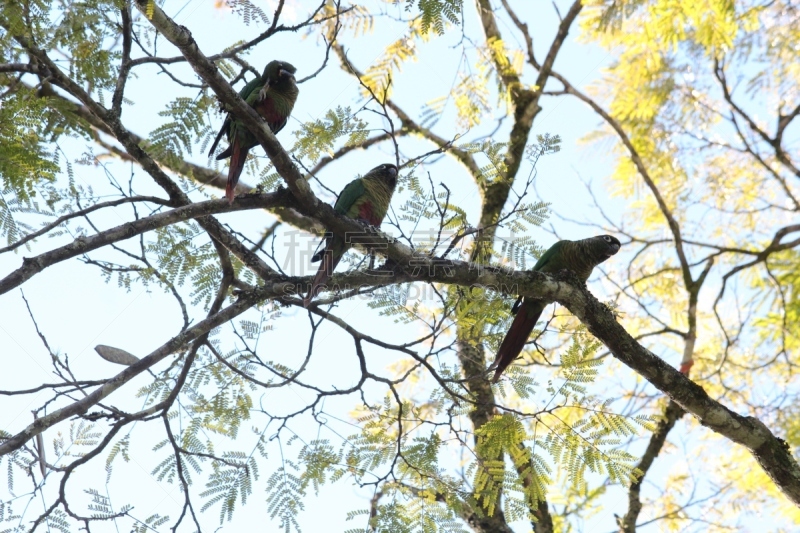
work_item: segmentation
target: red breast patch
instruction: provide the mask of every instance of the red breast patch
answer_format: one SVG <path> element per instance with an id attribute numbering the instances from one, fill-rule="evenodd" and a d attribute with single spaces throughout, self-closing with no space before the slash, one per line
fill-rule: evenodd
<path id="1" fill-rule="evenodd" d="M 376 226 L 380 225 L 381 221 L 377 217 L 373 211 L 373 207 L 371 202 L 367 201 L 359 205 L 359 212 L 358 216 L 360 219 L 367 220 L 371 225 Z"/>
<path id="2" fill-rule="evenodd" d="M 275 108 L 273 100 L 271 98 L 267 98 L 257 103 L 254 107 L 259 114 L 272 126 L 274 124 L 278 124 L 282 122 L 283 118 Z"/>

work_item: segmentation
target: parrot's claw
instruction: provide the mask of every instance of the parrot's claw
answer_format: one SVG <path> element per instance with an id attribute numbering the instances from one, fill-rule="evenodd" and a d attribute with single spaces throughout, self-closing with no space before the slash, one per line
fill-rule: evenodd
<path id="1" fill-rule="evenodd" d="M 380 234 L 380 228 L 373 225 L 366 219 L 359 218 L 355 220 L 360 223 L 364 227 L 364 231 L 371 234 L 376 235 Z"/>
<path id="2" fill-rule="evenodd" d="M 266 83 L 265 84 L 261 89 L 258 94 L 258 99 L 259 101 L 263 101 L 266 97 L 269 90 L 269 85 L 270 84 Z"/>

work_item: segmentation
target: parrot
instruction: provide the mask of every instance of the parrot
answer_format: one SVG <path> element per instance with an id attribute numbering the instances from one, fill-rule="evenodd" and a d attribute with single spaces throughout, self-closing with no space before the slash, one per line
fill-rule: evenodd
<path id="1" fill-rule="evenodd" d="M 287 62 L 275 60 L 268 63 L 260 77 L 251 81 L 239 92 L 240 96 L 264 118 L 273 133 L 277 134 L 285 125 L 299 94 L 294 75 L 296 68 Z M 214 141 L 209 152 L 209 157 L 213 154 L 223 134 L 227 136 L 229 147 L 217 156 L 217 160 L 231 158 L 226 189 L 226 196 L 231 203 L 234 198 L 234 191 L 244 166 L 249 150 L 258 144 L 253 134 L 234 115 L 229 113 Z"/>
<path id="2" fill-rule="evenodd" d="M 357 178 L 346 185 L 339 195 L 333 209 L 338 213 L 376 227 L 380 226 L 388 210 L 397 181 L 398 167 L 392 164 L 383 164 L 374 168 L 362 177 Z M 319 251 L 311 258 L 311 263 L 322 261 L 310 289 L 304 300 L 304 306 L 308 307 L 311 301 L 320 291 L 322 286 L 330 277 L 347 249 L 352 245 L 341 237 L 328 232 L 324 249 Z"/>
<path id="3" fill-rule="evenodd" d="M 533 271 L 552 273 L 565 269 L 573 271 L 583 283 L 587 281 L 594 267 L 598 265 L 617 253 L 621 246 L 620 240 L 610 235 L 601 235 L 576 241 L 562 240 L 557 242 L 546 251 L 533 267 Z M 550 302 L 539 299 L 532 299 L 520 296 L 511 309 L 516 316 L 497 353 L 495 361 L 487 370 L 496 370 L 491 382 L 496 383 L 503 372 L 520 354 L 544 309 Z"/>

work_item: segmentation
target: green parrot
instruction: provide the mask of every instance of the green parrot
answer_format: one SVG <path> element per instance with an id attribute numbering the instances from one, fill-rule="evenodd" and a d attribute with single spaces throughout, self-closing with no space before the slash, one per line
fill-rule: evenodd
<path id="1" fill-rule="evenodd" d="M 594 267 L 598 265 L 617 253 L 621 246 L 619 239 L 609 235 L 602 235 L 576 241 L 562 240 L 557 242 L 544 253 L 534 266 L 533 271 L 555 273 L 564 269 L 573 271 L 583 283 L 587 281 Z M 496 383 L 505 369 L 519 356 L 545 307 L 551 302 L 538 299 L 529 299 L 519 296 L 511 311 L 516 315 L 508 332 L 502 342 L 494 362 L 489 369 L 496 369 L 492 382 Z"/>
<path id="2" fill-rule="evenodd" d="M 394 164 L 382 164 L 372 169 L 365 175 L 350 182 L 340 193 L 333 209 L 338 213 L 376 227 L 380 226 L 388 210 L 397 181 L 398 169 Z M 325 248 L 312 257 L 311 262 L 322 262 L 309 290 L 304 300 L 304 304 L 307 308 L 311 301 L 321 290 L 325 282 L 329 279 L 345 252 L 352 244 L 352 240 L 330 233 L 326 235 Z"/>
<path id="3" fill-rule="evenodd" d="M 238 94 L 263 117 L 275 135 L 286 125 L 299 93 L 294 76 L 296 68 L 287 62 L 279 61 L 271 61 L 265 68 L 261 76 L 249 82 Z M 234 190 L 244 166 L 249 150 L 259 144 L 252 133 L 236 118 L 232 114 L 228 114 L 209 151 L 209 157 L 213 154 L 223 134 L 227 136 L 229 147 L 217 156 L 217 160 L 231 158 L 226 189 L 226 196 L 231 203 L 234 197 Z"/>

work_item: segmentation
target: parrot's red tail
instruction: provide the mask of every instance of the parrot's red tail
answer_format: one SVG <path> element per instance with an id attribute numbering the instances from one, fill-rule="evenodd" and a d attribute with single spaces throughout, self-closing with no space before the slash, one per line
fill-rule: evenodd
<path id="1" fill-rule="evenodd" d="M 249 150 L 241 149 L 240 142 L 234 141 L 231 146 L 232 151 L 226 188 L 226 196 L 230 202 L 233 202 L 235 193 L 234 192 L 240 176 L 243 170 L 244 166 Z"/>
<path id="2" fill-rule="evenodd" d="M 313 299 L 320 291 L 323 286 L 331 276 L 342 256 L 335 257 L 334 251 L 328 247 L 324 252 L 322 257 L 320 266 L 313 281 L 310 289 L 304 300 L 304 306 L 308 307 Z"/>
<path id="3" fill-rule="evenodd" d="M 544 308 L 543 302 L 533 301 L 535 302 L 524 302 L 517 313 L 508 332 L 502 342 L 497 354 L 494 365 L 496 370 L 491 382 L 496 383 L 505 369 L 519 356 L 535 326 Z"/>

